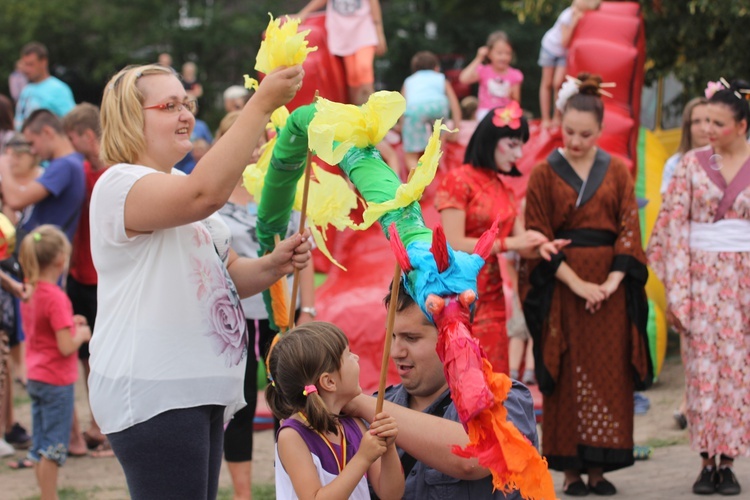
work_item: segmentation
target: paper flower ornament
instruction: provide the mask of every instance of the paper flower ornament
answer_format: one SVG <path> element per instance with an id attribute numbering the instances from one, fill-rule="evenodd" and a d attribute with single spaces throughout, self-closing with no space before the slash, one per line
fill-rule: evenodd
<path id="1" fill-rule="evenodd" d="M 517 101 L 511 101 L 508 105 L 503 108 L 499 108 L 495 109 L 493 119 L 492 117 L 493 124 L 497 127 L 503 127 L 507 126 L 512 129 L 515 130 L 519 128 L 521 124 L 521 117 L 523 116 L 523 112 Z"/>
<path id="2" fill-rule="evenodd" d="M 351 147 L 363 148 L 379 143 L 385 135 L 396 123 L 405 110 L 406 105 L 404 97 L 398 92 L 380 91 L 371 95 L 368 101 L 360 107 L 333 102 L 322 98 L 318 98 L 315 117 L 310 122 L 308 131 L 309 147 L 324 161 L 332 165 L 338 164 Z"/>
<path id="3" fill-rule="evenodd" d="M 286 21 L 282 24 L 280 19 L 276 19 L 269 13 L 270 20 L 266 30 L 265 37 L 258 52 L 254 69 L 262 73 L 267 74 L 280 66 L 292 66 L 302 64 L 310 52 L 316 51 L 318 47 L 309 47 L 306 38 L 311 30 L 298 31 L 301 19 L 286 17 Z M 257 89 L 258 81 L 245 74 L 245 86 L 250 89 Z"/>
<path id="4" fill-rule="evenodd" d="M 362 230 L 369 227 L 387 212 L 408 206 L 412 202 L 420 200 L 425 189 L 434 179 L 442 154 L 440 136 L 441 131 L 453 132 L 442 124 L 442 120 L 438 119 L 434 122 L 433 132 L 413 174 L 408 182 L 399 186 L 393 199 L 382 203 L 369 203 L 363 214 L 363 222 L 356 228 Z"/>

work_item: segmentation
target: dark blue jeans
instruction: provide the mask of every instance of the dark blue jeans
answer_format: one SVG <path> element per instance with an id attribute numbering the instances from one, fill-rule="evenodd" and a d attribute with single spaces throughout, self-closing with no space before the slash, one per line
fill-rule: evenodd
<path id="1" fill-rule="evenodd" d="M 217 495 L 223 444 L 223 419 L 224 407 L 213 405 L 167 411 L 125 430 L 107 435 L 113 450 L 123 468 L 132 500 L 170 499 L 183 500 L 213 500 Z"/>

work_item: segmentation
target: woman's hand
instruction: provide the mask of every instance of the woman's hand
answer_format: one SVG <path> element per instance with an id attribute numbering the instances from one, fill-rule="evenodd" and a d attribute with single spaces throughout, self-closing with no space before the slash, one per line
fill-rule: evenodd
<path id="1" fill-rule="evenodd" d="M 380 438 L 385 439 L 386 446 L 392 445 L 395 441 L 398 431 L 396 420 L 384 412 L 382 412 L 376 415 L 369 429 L 369 433 Z"/>
<path id="2" fill-rule="evenodd" d="M 287 275 L 291 273 L 296 269 L 304 269 L 308 264 L 311 258 L 311 244 L 309 240 L 310 236 L 309 229 L 306 229 L 303 235 L 295 234 L 276 245 L 273 251 L 270 255 L 271 265 L 277 269 L 279 275 Z"/>
<path id="3" fill-rule="evenodd" d="M 251 100 L 256 100 L 264 112 L 271 113 L 291 100 L 301 88 L 304 75 L 304 71 L 300 65 L 290 67 L 278 68 L 269 74 L 261 81 L 258 89 Z"/>
<path id="4" fill-rule="evenodd" d="M 551 261 L 552 255 L 556 255 L 561 249 L 570 244 L 571 240 L 557 239 L 550 242 L 547 242 L 540 245 L 537 250 L 540 257 L 547 261 Z"/>
<path id="5" fill-rule="evenodd" d="M 302 325 L 311 322 L 315 320 L 310 313 L 304 312 L 300 312 L 295 323 L 296 326 Z"/>
<path id="6" fill-rule="evenodd" d="M 625 276 L 624 272 L 620 271 L 613 271 L 609 273 L 609 274 L 605 282 L 600 285 L 600 289 L 605 293 L 605 299 L 609 299 L 610 296 L 615 293 Z"/>
<path id="7" fill-rule="evenodd" d="M 22 283 L 10 278 L 2 281 L 1 285 L 3 290 L 4 290 L 22 301 L 28 300 L 29 296 L 29 289 Z"/>
<path id="8" fill-rule="evenodd" d="M 666 314 L 667 318 L 668 324 L 672 325 L 675 330 L 676 330 L 681 334 L 686 334 L 687 332 L 684 326 L 675 314 L 674 314 L 672 310 L 668 309 Z"/>
<path id="9" fill-rule="evenodd" d="M 538 231 L 532 230 L 525 230 L 505 243 L 512 243 L 508 245 L 509 250 L 514 250 L 522 254 L 529 253 L 541 245 L 548 242 L 548 238 Z"/>
<path id="10" fill-rule="evenodd" d="M 602 301 L 606 299 L 605 293 L 601 289 L 600 285 L 585 281 L 579 279 L 575 281 L 571 287 L 571 290 L 578 296 L 586 301 L 585 309 L 593 314 L 594 313 L 599 310 Z"/>

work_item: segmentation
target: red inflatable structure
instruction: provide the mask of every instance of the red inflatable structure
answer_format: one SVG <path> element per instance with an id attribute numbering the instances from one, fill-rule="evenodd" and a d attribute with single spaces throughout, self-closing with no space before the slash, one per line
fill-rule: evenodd
<path id="1" fill-rule="evenodd" d="M 375 226 L 364 232 L 345 231 L 341 233 L 329 232 L 329 250 L 348 271 L 326 266 L 328 273 L 327 281 L 316 290 L 316 307 L 319 312 L 318 318 L 338 325 L 350 339 L 351 349 L 360 356 L 360 380 L 363 391 L 367 393 L 377 390 L 385 329 L 386 313 L 383 303 L 393 272 L 395 259 L 379 226 Z M 579 72 L 586 71 L 602 75 L 604 81 L 616 83 L 612 99 L 604 98 L 606 108 L 604 130 L 600 143 L 601 147 L 626 159 L 636 173 L 636 146 L 645 53 L 645 39 L 639 4 L 635 2 L 604 2 L 598 11 L 588 13 L 579 23 L 570 49 L 568 74 L 575 75 Z M 346 89 L 342 62 L 327 51 L 324 16 L 316 15 L 305 20 L 304 27 L 312 30 L 308 37 L 311 46 L 317 45 L 318 50 L 309 55 L 304 65 L 306 73 L 304 86 L 291 104 L 290 109 L 311 102 L 316 89 L 322 97 L 346 103 Z M 560 133 L 551 134 L 533 123 L 531 139 L 525 146 L 525 155 L 518 168 L 526 175 L 513 180 L 513 189 L 523 196 L 528 175 L 534 164 L 545 158 L 554 148 L 562 145 Z M 433 228 L 440 219 L 432 206 L 432 194 L 429 188 L 422 201 L 426 224 Z M 390 383 L 399 383 L 395 368 L 391 365 L 388 379 Z M 448 157 L 459 158 L 463 155 L 454 153 Z M 437 178 L 431 188 L 439 184 Z"/>

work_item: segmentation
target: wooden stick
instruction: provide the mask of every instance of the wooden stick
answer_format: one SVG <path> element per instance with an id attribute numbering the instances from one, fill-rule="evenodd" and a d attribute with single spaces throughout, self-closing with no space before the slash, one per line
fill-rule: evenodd
<path id="1" fill-rule="evenodd" d="M 303 234 L 305 230 L 306 214 L 309 188 L 311 173 L 311 161 L 312 153 L 308 148 L 306 161 L 304 185 L 302 203 L 299 230 L 299 234 Z M 296 302 L 299 285 L 299 269 L 294 268 L 292 292 L 290 301 L 289 320 L 290 329 L 294 327 L 295 319 Z"/>
<path id="2" fill-rule="evenodd" d="M 376 401 L 376 414 L 381 413 L 383 406 L 384 396 L 391 345 L 399 292 L 401 273 L 401 266 L 396 262 L 391 290 L 387 319 L 387 324 L 384 343 L 384 347 L 381 365 L 381 369 L 377 400 Z"/>
<path id="3" fill-rule="evenodd" d="M 311 174 L 311 166 L 312 152 L 308 146 L 306 158 L 304 185 L 299 230 L 299 234 L 303 234 L 305 230 L 306 215 L 310 180 Z M 290 330 L 295 324 L 295 318 L 296 302 L 299 285 L 299 269 L 295 268 L 293 275 L 293 280 L 292 293 L 290 302 L 289 319 Z M 316 90 L 312 103 L 317 101 L 319 94 L 318 90 Z"/>

